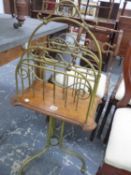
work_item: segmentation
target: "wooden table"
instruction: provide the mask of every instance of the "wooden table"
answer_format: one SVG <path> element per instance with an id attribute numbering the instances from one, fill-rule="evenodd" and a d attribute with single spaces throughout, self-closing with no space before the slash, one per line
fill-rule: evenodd
<path id="1" fill-rule="evenodd" d="M 27 17 L 25 22 L 23 26 L 22 27 L 18 29 L 14 29 L 13 26 L 15 19 L 14 19 L 9 15 L 0 15 L 0 56 L 0 66 L 5 64 L 14 59 L 18 58 L 21 54 L 23 49 L 22 50 L 22 45 L 27 42 L 31 34 L 37 25 L 38 26 L 41 22 L 41 21 L 37 19 L 34 19 Z M 55 22 L 51 22 L 41 28 L 36 34 L 34 40 L 47 37 L 49 35 L 59 32 L 68 28 L 68 25 L 66 24 Z"/>

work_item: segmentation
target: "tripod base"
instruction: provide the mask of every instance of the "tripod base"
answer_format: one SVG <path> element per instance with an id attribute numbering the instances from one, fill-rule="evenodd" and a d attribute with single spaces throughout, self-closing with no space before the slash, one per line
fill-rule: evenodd
<path id="1" fill-rule="evenodd" d="M 64 123 L 62 120 L 61 126 L 60 133 L 59 137 L 55 135 L 56 127 L 56 119 L 55 119 L 51 117 L 49 117 L 49 122 L 47 138 L 47 142 L 43 149 L 42 149 L 38 152 L 31 156 L 27 159 L 23 161 L 22 165 L 19 171 L 19 175 L 24 175 L 24 172 L 27 167 L 32 161 L 37 159 L 39 158 L 47 152 L 51 146 L 54 146 L 59 145 L 60 149 L 64 152 L 70 155 L 71 156 L 75 157 L 80 160 L 81 164 L 82 164 L 80 170 L 83 174 L 86 172 L 86 164 L 84 159 L 82 155 L 77 152 L 74 151 L 63 146 L 63 141 L 64 127 Z"/>

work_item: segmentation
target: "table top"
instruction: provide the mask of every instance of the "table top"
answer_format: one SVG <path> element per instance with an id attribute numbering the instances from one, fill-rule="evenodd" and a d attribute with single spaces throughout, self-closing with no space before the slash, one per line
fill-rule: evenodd
<path id="1" fill-rule="evenodd" d="M 40 20 L 27 17 L 23 26 L 17 29 L 14 29 L 13 26 L 14 22 L 17 20 L 10 15 L 5 14 L 3 15 L 4 14 L 0 15 L 0 51 L 5 51 L 7 50 L 23 44 L 28 41 L 29 38 L 33 31 L 38 25 L 42 23 L 42 21 Z M 62 23 L 55 22 L 51 22 L 45 25 L 39 30 L 38 31 L 35 36 L 35 39 L 40 37 L 49 35 L 63 30 L 69 27 L 67 26 L 69 25 Z"/>

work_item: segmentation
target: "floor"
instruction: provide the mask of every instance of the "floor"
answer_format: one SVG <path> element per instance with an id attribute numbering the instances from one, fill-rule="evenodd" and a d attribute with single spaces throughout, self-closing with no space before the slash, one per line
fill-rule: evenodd
<path id="1" fill-rule="evenodd" d="M 0 68 L 0 175 L 17 175 L 22 162 L 26 158 L 44 145 L 46 141 L 46 136 L 47 124 L 44 117 L 40 114 L 25 109 L 21 107 L 13 107 L 11 104 L 11 98 L 15 92 L 15 84 L 14 73 L 17 60 L 16 60 Z M 89 133 L 85 133 L 79 127 L 70 125 L 66 125 L 64 142 L 66 146 L 72 148 L 77 151 L 84 155 L 88 167 L 86 173 L 88 175 L 95 175 L 96 172 L 103 159 L 105 149 L 105 145 L 102 144 L 100 140 L 96 139 L 92 142 L 89 141 Z M 27 170 L 25 175 L 81 175 L 81 172 L 79 170 L 80 166 L 80 162 L 76 159 L 69 156 L 60 151 L 57 147 L 53 147 L 47 154 L 31 164 Z"/>

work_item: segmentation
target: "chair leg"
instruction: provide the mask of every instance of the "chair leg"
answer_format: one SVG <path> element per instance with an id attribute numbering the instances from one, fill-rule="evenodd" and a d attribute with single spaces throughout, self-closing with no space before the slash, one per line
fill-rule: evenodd
<path id="1" fill-rule="evenodd" d="M 84 159 L 82 155 L 79 153 L 64 147 L 63 143 L 64 133 L 64 121 L 61 123 L 60 136 L 57 136 L 56 133 L 56 119 L 55 119 L 51 117 L 49 117 L 49 123 L 47 137 L 47 142 L 43 149 L 42 149 L 38 152 L 34 154 L 35 155 L 29 157 L 28 159 L 24 160 L 20 169 L 18 173 L 20 175 L 24 175 L 24 172 L 27 167 L 32 161 L 37 159 L 39 158 L 47 152 L 50 147 L 50 146 L 54 146 L 59 145 L 61 150 L 72 156 L 76 157 L 77 158 L 81 161 L 82 165 L 81 164 L 81 169 L 80 169 L 82 173 L 85 173 L 86 171 L 86 164 Z"/>
<path id="2" fill-rule="evenodd" d="M 106 111 L 104 116 L 102 122 L 98 131 L 97 137 L 100 138 L 102 134 L 103 130 L 107 120 L 108 115 L 111 110 L 112 106 L 112 102 L 110 101 L 109 100 L 109 104 Z"/>
<path id="3" fill-rule="evenodd" d="M 105 136 L 104 141 L 103 139 L 104 144 L 107 144 L 109 137 L 110 133 L 113 120 L 115 111 L 117 109 L 114 109 L 113 113 L 109 127 Z"/>
<path id="4" fill-rule="evenodd" d="M 105 103 L 105 100 L 103 100 L 102 104 L 100 104 L 96 118 L 96 120 L 95 120 L 98 125 L 99 119 L 100 121 L 101 114 L 102 114 Z M 97 126 L 91 133 L 90 137 L 90 141 L 93 141 L 97 130 Z"/>
<path id="5" fill-rule="evenodd" d="M 96 174 L 97 175 L 131 175 L 131 172 L 117 168 L 112 166 L 105 163 L 103 163 L 103 164 L 98 170 Z"/>
<path id="6" fill-rule="evenodd" d="M 96 171 L 96 175 L 102 175 L 101 172 L 101 167 L 99 167 L 97 173 Z"/>
<path id="7" fill-rule="evenodd" d="M 104 144 L 107 144 L 109 138 L 110 132 L 111 131 L 111 123 L 107 131 L 106 135 L 103 141 Z M 111 122 L 112 123 L 112 122 Z"/>

